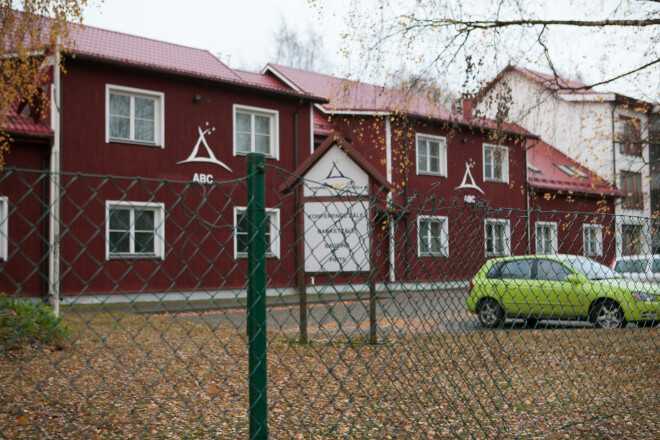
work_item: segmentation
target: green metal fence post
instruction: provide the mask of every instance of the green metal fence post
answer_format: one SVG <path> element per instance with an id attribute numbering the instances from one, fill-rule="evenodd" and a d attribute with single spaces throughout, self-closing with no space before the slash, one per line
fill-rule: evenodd
<path id="1" fill-rule="evenodd" d="M 267 418 L 267 387 L 266 340 L 266 244 L 265 226 L 267 219 L 265 211 L 265 155 L 257 153 L 249 153 L 247 157 L 247 195 L 248 199 L 247 210 L 248 236 L 248 283 L 247 326 L 249 350 L 249 416 L 250 440 L 268 439 Z"/>

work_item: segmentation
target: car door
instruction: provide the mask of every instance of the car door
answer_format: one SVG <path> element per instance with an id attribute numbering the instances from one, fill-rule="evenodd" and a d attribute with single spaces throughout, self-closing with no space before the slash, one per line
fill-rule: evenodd
<path id="1" fill-rule="evenodd" d="M 501 303 L 508 315 L 514 316 L 519 315 L 528 315 L 530 312 L 530 306 L 533 302 L 532 297 L 533 267 L 534 263 L 534 259 L 516 259 L 506 262 L 502 267 L 500 273 L 500 277 L 502 285 Z"/>
<path id="2" fill-rule="evenodd" d="M 538 259 L 537 265 L 536 275 L 541 292 L 540 296 L 546 301 L 543 307 L 542 315 L 548 317 L 564 318 L 578 316 L 584 306 L 586 296 L 581 291 L 580 284 L 575 284 L 565 280 L 570 275 L 575 273 L 573 271 L 558 261 L 547 259 Z"/>

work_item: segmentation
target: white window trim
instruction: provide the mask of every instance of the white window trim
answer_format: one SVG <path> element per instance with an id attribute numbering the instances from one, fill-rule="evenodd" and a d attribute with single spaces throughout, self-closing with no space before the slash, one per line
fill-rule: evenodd
<path id="1" fill-rule="evenodd" d="M 484 143 L 482 149 L 482 171 L 484 183 L 485 182 L 509 183 L 509 148 L 506 146 L 497 145 Z M 505 151 L 505 158 L 502 164 L 503 169 L 502 172 L 502 179 L 500 180 L 489 177 L 486 176 L 486 150 L 489 148 L 499 150 Z"/>
<path id="2" fill-rule="evenodd" d="M 417 216 L 417 235 L 418 239 L 417 241 L 418 257 L 449 257 L 449 240 L 448 221 L 448 217 L 444 216 Z M 442 221 L 442 227 L 440 240 L 441 248 L 441 252 L 422 252 L 422 244 L 421 246 L 422 237 L 420 233 L 421 229 L 420 224 L 423 220 L 430 221 Z"/>
<path id="3" fill-rule="evenodd" d="M 583 239 L 582 252 L 584 256 L 603 256 L 603 242 L 602 225 L 598 224 L 586 223 L 588 224 L 583 224 Z M 587 246 L 586 248 L 587 240 L 587 231 L 592 229 L 597 231 L 596 239 L 597 241 L 596 245 L 597 245 L 596 253 L 587 252 Z"/>
<path id="4" fill-rule="evenodd" d="M 164 203 L 148 202 L 118 201 L 106 201 L 105 224 L 106 260 L 119 259 L 130 259 L 134 258 L 143 259 L 159 259 L 164 260 L 165 256 L 165 207 Z M 134 253 L 110 253 L 110 208 L 115 208 L 151 210 L 155 211 L 154 220 L 155 231 L 154 244 L 154 254 Z"/>
<path id="5" fill-rule="evenodd" d="M 165 104 L 165 93 L 148 90 L 128 87 L 111 84 L 106 84 L 105 89 L 105 143 L 121 143 L 132 144 L 165 148 L 165 114 L 164 110 Z M 110 138 L 110 96 L 111 92 L 117 92 L 120 94 L 136 96 L 141 95 L 156 100 L 155 110 L 154 133 L 154 142 L 147 142 L 128 139 L 114 138 Z"/>
<path id="6" fill-rule="evenodd" d="M 8 231 L 8 198 L 5 196 L 0 196 L 0 260 L 7 261 L 8 257 L 8 244 L 9 240 Z"/>
<path id="7" fill-rule="evenodd" d="M 415 160 L 416 174 L 419 175 L 427 175 L 432 176 L 447 177 L 447 141 L 446 137 L 421 133 L 416 133 L 415 140 L 416 162 Z M 420 139 L 438 142 L 440 145 L 440 157 L 439 172 L 433 172 L 419 169 L 419 154 L 418 143 Z"/>
<path id="8" fill-rule="evenodd" d="M 237 134 L 236 129 L 237 124 L 236 119 L 237 112 L 241 112 L 253 114 L 257 114 L 270 117 L 271 121 L 270 146 L 271 154 L 265 156 L 279 161 L 279 111 L 270 109 L 234 104 L 232 117 L 233 121 L 233 132 L 232 136 L 233 140 L 233 156 L 243 156 L 248 154 L 248 152 L 238 152 L 236 146 L 236 138 Z"/>
<path id="9" fill-rule="evenodd" d="M 484 250 L 487 257 L 503 256 L 507 256 L 511 255 L 511 238 L 510 221 L 507 219 L 485 219 L 484 224 Z M 487 225 L 494 224 L 504 225 L 505 227 L 503 240 L 505 245 L 504 254 L 489 253 L 487 249 Z"/>
<path id="10" fill-rule="evenodd" d="M 545 252 L 540 252 L 538 248 L 538 227 L 550 227 L 552 231 L 552 242 L 551 244 L 553 253 L 558 253 L 558 226 L 557 222 L 552 222 L 538 221 L 535 225 L 535 240 L 536 254 L 541 255 L 548 254 Z"/>
<path id="11" fill-rule="evenodd" d="M 266 257 L 269 258 L 275 258 L 279 259 L 280 255 L 280 210 L 276 208 L 266 208 L 265 210 L 271 221 L 271 237 L 270 248 L 271 252 L 267 252 Z M 238 250 L 237 230 L 238 226 L 238 221 L 240 213 L 247 211 L 247 207 L 234 207 L 233 216 L 234 233 L 233 234 L 233 244 L 234 252 L 233 250 L 234 259 L 243 259 L 247 258 L 247 253 L 239 253 Z"/>

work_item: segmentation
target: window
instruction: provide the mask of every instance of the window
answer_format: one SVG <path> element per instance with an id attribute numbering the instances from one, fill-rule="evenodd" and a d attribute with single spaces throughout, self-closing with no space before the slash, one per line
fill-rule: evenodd
<path id="1" fill-rule="evenodd" d="M 448 256 L 448 243 L 449 239 L 448 232 L 448 221 L 447 217 L 418 217 L 418 250 L 419 256 Z"/>
<path id="2" fill-rule="evenodd" d="M 236 105 L 234 105 L 234 155 L 246 154 L 252 152 L 263 153 L 275 159 L 279 159 L 278 118 L 278 112 L 270 110 Z"/>
<path id="3" fill-rule="evenodd" d="M 485 219 L 485 240 L 486 256 L 504 256 L 510 254 L 510 228 L 508 220 L 500 219 Z"/>
<path id="4" fill-rule="evenodd" d="M 641 121 L 637 118 L 621 117 L 621 119 L 623 126 L 622 134 L 620 135 L 621 149 L 621 153 L 631 155 L 638 156 L 642 156 L 641 129 Z"/>
<path id="5" fill-rule="evenodd" d="M 642 180 L 641 173 L 622 171 L 621 174 L 621 189 L 624 191 L 625 195 L 622 201 L 622 207 L 628 209 L 643 209 L 644 199 L 642 189 Z"/>
<path id="6" fill-rule="evenodd" d="M 588 175 L 582 171 L 577 168 L 573 166 L 561 164 L 554 164 L 555 168 L 556 167 L 566 174 L 572 178 L 577 178 L 588 179 Z"/>
<path id="7" fill-rule="evenodd" d="M 504 264 L 501 269 L 500 274 L 500 278 L 507 279 L 532 279 L 532 269 L 534 261 L 529 259 L 522 259 L 520 260 L 516 260 L 510 261 Z"/>
<path id="8" fill-rule="evenodd" d="M 543 281 L 564 281 L 568 275 L 572 275 L 572 271 L 571 271 L 560 263 L 556 261 L 542 259 L 537 261 L 537 279 Z"/>
<path id="9" fill-rule="evenodd" d="M 558 252 L 557 243 L 557 223 L 553 222 L 537 222 L 535 231 L 536 233 L 536 254 L 550 254 Z"/>
<path id="10" fill-rule="evenodd" d="M 504 146 L 500 146 L 485 144 L 483 146 L 483 167 L 484 181 L 499 182 L 508 183 L 509 179 L 508 160 L 508 148 Z"/>
<path id="11" fill-rule="evenodd" d="M 234 223 L 235 227 L 234 240 L 234 258 L 247 258 L 248 242 L 249 241 L 248 232 L 247 209 L 244 207 L 234 208 Z M 279 248 L 279 209 L 266 209 L 270 221 L 265 224 L 265 231 L 267 247 L 266 251 L 267 257 L 279 258 L 280 253 Z"/>
<path id="12" fill-rule="evenodd" d="M 164 147 L 164 93 L 111 85 L 106 85 L 106 142 L 123 142 Z"/>
<path id="13" fill-rule="evenodd" d="M 416 139 L 417 165 L 417 174 L 429 174 L 447 177 L 447 173 L 446 162 L 447 164 L 446 151 L 446 138 L 437 136 L 417 134 Z"/>
<path id="14" fill-rule="evenodd" d="M 0 260 L 8 260 L 8 244 L 9 240 L 8 235 L 8 198 L 6 197 L 0 196 Z"/>
<path id="15" fill-rule="evenodd" d="M 621 224 L 621 231 L 622 255 L 639 255 L 642 251 L 642 226 L 634 224 Z"/>
<path id="16" fill-rule="evenodd" d="M 163 203 L 143 202 L 123 202 L 107 201 L 106 206 L 106 259 L 131 257 L 146 258 L 157 258 L 164 259 L 165 226 L 164 221 L 164 207 Z"/>
<path id="17" fill-rule="evenodd" d="M 647 269 L 648 264 L 648 260 L 644 259 L 631 259 L 630 257 L 617 261 L 614 270 L 620 273 L 645 273 Z"/>
<path id="18" fill-rule="evenodd" d="M 603 254 L 602 247 L 602 229 L 601 225 L 587 224 L 583 224 L 583 252 L 585 256 L 600 256 Z"/>

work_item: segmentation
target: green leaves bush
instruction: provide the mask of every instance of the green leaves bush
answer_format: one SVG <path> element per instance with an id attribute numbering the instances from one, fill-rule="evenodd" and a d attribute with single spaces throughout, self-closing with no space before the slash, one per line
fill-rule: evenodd
<path id="1" fill-rule="evenodd" d="M 48 307 L 43 304 L 35 305 L 25 298 L 8 297 L 0 292 L 0 347 L 10 350 L 16 349 L 37 343 L 56 343 L 68 339 L 71 332 L 69 328 L 62 323 L 62 318 L 56 318 Z"/>

